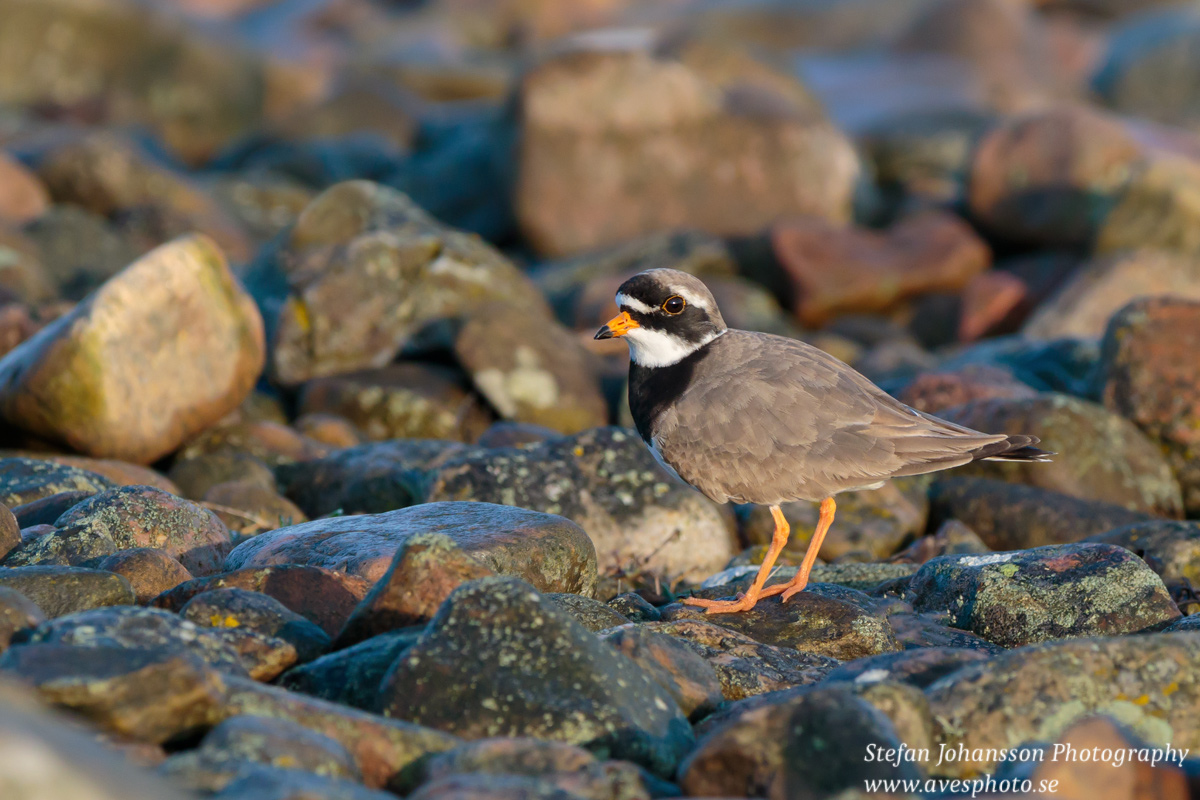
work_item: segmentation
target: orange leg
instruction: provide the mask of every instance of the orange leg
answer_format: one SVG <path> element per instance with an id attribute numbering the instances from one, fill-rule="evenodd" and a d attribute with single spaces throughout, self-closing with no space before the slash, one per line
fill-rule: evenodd
<path id="1" fill-rule="evenodd" d="M 759 570 L 749 590 L 734 601 L 710 600 L 689 597 L 683 600 L 683 604 L 705 608 L 707 613 L 730 613 L 744 611 L 753 608 L 762 594 L 763 588 L 779 555 L 786 544 L 790 532 L 790 528 L 779 506 L 772 505 L 770 509 L 775 522 L 775 529 L 772 540 Z"/>
<path id="2" fill-rule="evenodd" d="M 762 593 L 761 597 L 768 597 L 777 594 L 782 594 L 781 602 L 785 602 L 806 587 L 811 570 L 818 555 L 825 537 L 833 521 L 836 509 L 836 504 L 833 497 L 828 497 L 820 504 L 820 515 L 817 527 L 807 550 L 799 571 L 790 583 L 777 585 L 768 588 Z"/>

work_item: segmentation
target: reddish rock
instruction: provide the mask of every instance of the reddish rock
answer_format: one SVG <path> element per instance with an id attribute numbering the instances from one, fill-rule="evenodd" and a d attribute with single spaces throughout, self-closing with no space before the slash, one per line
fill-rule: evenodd
<path id="1" fill-rule="evenodd" d="M 103 559 L 98 565 L 99 569 L 118 574 L 126 578 L 134 588 L 137 604 L 146 605 L 159 595 L 185 582 L 193 579 L 193 575 L 178 561 L 161 550 L 152 548 L 134 548 L 120 551 Z"/>
<path id="2" fill-rule="evenodd" d="M 215 244 L 203 236 L 191 236 L 166 244 L 140 259 L 0 362 L 0 415 L 17 428 L 66 444 L 88 455 L 145 464 L 165 455 L 236 407 L 250 391 L 262 368 L 265 349 L 262 321 L 254 301 L 242 291 Z"/>
<path id="3" fill-rule="evenodd" d="M 809 214 L 846 222 L 859 165 L 848 140 L 824 119 L 801 85 L 738 52 L 693 42 L 668 47 L 642 31 L 625 31 L 623 40 L 564 48 L 526 74 L 519 90 L 522 130 L 516 210 L 523 231 L 535 248 L 546 254 L 574 253 L 660 231 L 689 227 L 717 234 L 753 234 L 778 218 Z"/>
<path id="4" fill-rule="evenodd" d="M 210 428 L 184 446 L 177 455 L 180 460 L 188 460 L 211 454 L 225 454 L 250 456 L 270 466 L 319 458 L 328 453 L 328 447 L 301 434 L 284 424 L 271 421 L 237 421 Z"/>
<path id="5" fill-rule="evenodd" d="M 540 591 L 591 594 L 596 586 L 596 550 L 584 530 L 564 517 L 500 505 L 477 502 L 434 502 L 386 513 L 323 519 L 262 534 L 242 543 L 229 556 L 225 566 L 230 570 L 286 564 L 305 564 L 335 569 L 376 582 L 384 576 L 401 547 L 416 534 L 441 532 L 453 539 L 463 550 L 500 575 L 514 575 L 528 580 Z"/>
<path id="6" fill-rule="evenodd" d="M 1089 244 L 1101 222 L 1125 184 L 1144 150 L 1123 125 L 1114 118 L 1082 106 L 1067 106 L 1003 121 L 985 135 L 976 148 L 969 181 L 969 207 L 976 218 L 999 237 L 1014 243 L 1033 246 L 1077 246 Z"/>
<path id="7" fill-rule="evenodd" d="M 363 443 L 363 436 L 356 426 L 347 419 L 336 415 L 321 413 L 304 413 L 295 420 L 294 427 L 304 436 L 335 449 L 343 449 L 356 446 Z"/>
<path id="8" fill-rule="evenodd" d="M 788 279 L 797 316 L 804 325 L 820 325 L 842 312 L 879 312 L 894 306 L 898 301 L 924 293 L 958 291 L 990 264 L 990 251 L 966 224 L 949 214 L 931 211 L 902 221 L 882 235 L 863 229 L 841 228 L 825 220 L 811 218 L 778 225 L 771 232 L 773 250 Z"/>
<path id="9" fill-rule="evenodd" d="M 0 504 L 0 560 L 22 542 L 21 527 L 12 510 L 6 505 Z"/>
<path id="10" fill-rule="evenodd" d="M 153 602 L 154 606 L 178 612 L 196 595 L 214 589 L 228 587 L 260 592 L 276 599 L 286 607 L 315 623 L 332 636 L 336 636 L 360 601 L 365 597 L 372 586 L 369 582 L 356 576 L 312 566 L 287 564 L 280 566 L 243 569 L 188 581 L 158 596 Z"/>
<path id="11" fill-rule="evenodd" d="M 11 157 L 0 150 L 0 221 L 17 224 L 23 224 L 40 216 L 51 205 L 48 192 L 37 176 Z"/>
<path id="12" fill-rule="evenodd" d="M 1103 401 L 1106 407 L 1129 419 L 1164 447 L 1184 491 L 1184 506 L 1190 516 L 1200 513 L 1200 366 L 1194 357 L 1200 350 L 1200 301 L 1161 297 L 1138 300 L 1125 307 L 1111 319 L 1103 340 L 1101 360 Z"/>
<path id="13" fill-rule="evenodd" d="M 110 459 L 101 459 L 78 456 L 64 456 L 54 455 L 46 458 L 54 462 L 76 467 L 103 476 L 119 486 L 150 486 L 170 494 L 181 495 L 180 489 L 170 479 L 153 469 L 141 465 Z"/>
<path id="14" fill-rule="evenodd" d="M 958 332 L 959 341 L 970 342 L 990 334 L 1012 332 L 1032 307 L 1030 286 L 1018 275 L 1006 271 L 992 270 L 975 276 L 967 284 L 962 291 Z"/>
<path id="15" fill-rule="evenodd" d="M 191 502 L 150 487 L 133 486 L 109 490 L 93 496 L 64 513 L 54 524 L 65 535 L 110 537 L 118 550 L 149 547 L 161 550 L 167 555 L 177 560 L 194 575 L 206 575 L 218 571 L 230 546 L 229 531 L 211 512 Z"/>
<path id="16" fill-rule="evenodd" d="M 936 414 L 945 409 L 974 401 L 997 398 L 1010 399 L 1036 397 L 1037 391 L 1021 382 L 1005 369 L 987 365 L 969 365 L 955 371 L 920 373 L 895 395 L 904 403 L 919 410 Z"/>
<path id="17" fill-rule="evenodd" d="M 388 570 L 354 611 L 337 638 L 336 646 L 340 649 L 385 632 L 404 627 L 423 624 L 431 620 L 443 601 L 459 586 L 468 581 L 496 574 L 491 570 L 470 556 L 451 539 L 443 534 L 417 534 L 403 543 Z"/>
<path id="18" fill-rule="evenodd" d="M 0 586 L 0 653 L 8 648 L 17 634 L 30 631 L 46 620 L 44 612 L 30 599 L 14 589 Z"/>

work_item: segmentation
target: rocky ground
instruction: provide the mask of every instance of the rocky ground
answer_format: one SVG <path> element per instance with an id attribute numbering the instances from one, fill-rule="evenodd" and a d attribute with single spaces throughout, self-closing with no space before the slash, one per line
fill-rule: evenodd
<path id="1" fill-rule="evenodd" d="M 1200 40 L 1200 5 L 1115 0 L 0 0 L 0 797 L 4 800 L 386 800 L 632 800 L 676 797 L 855 798 L 872 778 L 1016 780 L 1016 792 L 986 786 L 974 794 L 1013 797 L 1026 780 L 1057 798 L 1184 798 L 1200 778 L 1200 534 Z M 661 265 L 706 279 L 731 325 L 800 338 L 843 358 L 911 405 L 983 430 L 1033 433 L 1060 456 L 1051 464 L 981 464 L 843 497 L 810 589 L 783 606 L 774 597 L 747 614 L 706 616 L 679 600 L 730 596 L 748 584 L 773 529 L 766 508 L 719 507 L 663 473 L 629 426 L 623 344 L 591 341 L 626 276 Z M 1162 763 L 1009 762 L 998 753 L 1170 746 L 1191 754 Z M 817 522 L 815 507 L 785 506 L 794 534 L 773 581 L 790 579 Z M 925 761 L 868 760 L 879 749 L 933 752 Z M 947 784 L 923 783 L 891 794 L 951 795 Z"/>

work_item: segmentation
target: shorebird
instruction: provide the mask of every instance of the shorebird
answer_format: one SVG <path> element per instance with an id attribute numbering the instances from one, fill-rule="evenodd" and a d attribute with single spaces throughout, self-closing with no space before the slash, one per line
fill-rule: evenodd
<path id="1" fill-rule="evenodd" d="M 620 313 L 595 333 L 595 339 L 624 338 L 630 351 L 629 404 L 639 434 L 662 465 L 713 501 L 769 505 L 775 524 L 774 535 L 750 589 L 733 600 L 684 599 L 715 614 L 749 610 L 762 598 L 782 594 L 783 603 L 804 589 L 836 510 L 835 496 L 841 492 L 877 488 L 891 478 L 944 470 L 976 460 L 1045 461 L 1054 454 L 1034 447 L 1040 440 L 1033 436 L 982 433 L 921 412 L 899 402 L 848 365 L 804 342 L 774 335 L 727 328 L 710 290 L 696 277 L 667 268 L 641 272 L 621 285 L 615 297 Z M 790 583 L 763 587 L 791 532 L 780 505 L 797 499 L 821 503 L 819 521 L 798 572 Z"/>

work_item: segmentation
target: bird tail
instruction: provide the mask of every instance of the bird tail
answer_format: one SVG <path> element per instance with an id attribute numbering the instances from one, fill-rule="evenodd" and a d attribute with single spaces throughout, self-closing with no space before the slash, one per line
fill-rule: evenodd
<path id="1" fill-rule="evenodd" d="M 1010 435 L 1004 440 L 986 445 L 972 452 L 973 460 L 1008 461 L 1043 462 L 1049 462 L 1056 453 L 1046 451 L 1035 446 L 1040 442 L 1039 438 L 1027 435 Z"/>

